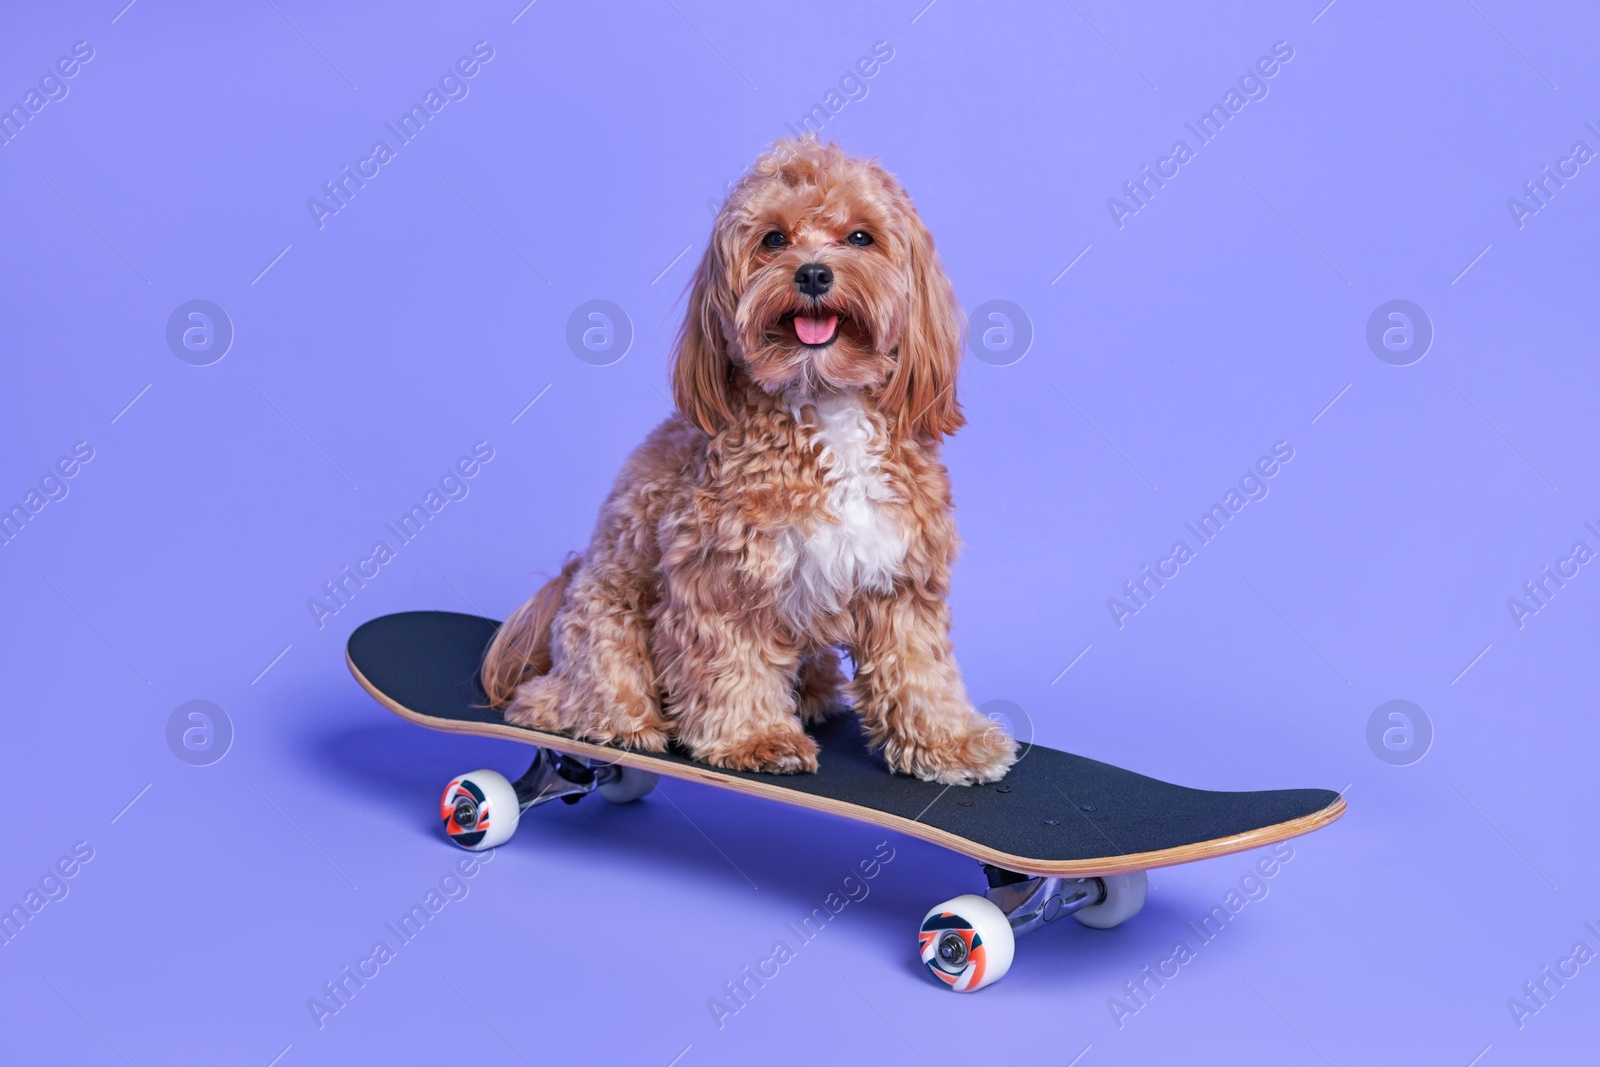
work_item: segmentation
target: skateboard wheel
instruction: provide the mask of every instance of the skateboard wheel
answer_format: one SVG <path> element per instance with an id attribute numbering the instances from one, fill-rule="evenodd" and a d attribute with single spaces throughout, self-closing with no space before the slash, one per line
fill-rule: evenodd
<path id="1" fill-rule="evenodd" d="M 446 833 L 454 843 L 468 850 L 483 851 L 496 847 L 511 838 L 519 821 L 520 809 L 515 789 L 503 775 L 493 770 L 479 770 L 455 777 L 445 789 L 441 801 L 440 814 Z"/>
<path id="2" fill-rule="evenodd" d="M 973 992 L 997 981 L 1007 973 L 1014 957 L 1015 939 L 1007 917 L 993 902 L 980 895 L 964 894 L 936 906 L 924 917 L 919 934 L 920 956 L 927 969 L 948 988 L 957 992 Z"/>
<path id="3" fill-rule="evenodd" d="M 630 803 L 643 797 L 655 789 L 659 779 L 658 774 L 629 767 L 617 767 L 618 776 L 607 782 L 598 786 L 597 790 L 607 801 L 618 804 Z"/>
<path id="4" fill-rule="evenodd" d="M 1114 875 L 1100 876 L 1105 888 L 1105 898 L 1100 903 L 1083 908 L 1073 913 L 1073 917 L 1086 926 L 1098 929 L 1109 929 L 1119 925 L 1139 913 L 1147 900 L 1148 880 L 1145 871 L 1134 871 Z"/>

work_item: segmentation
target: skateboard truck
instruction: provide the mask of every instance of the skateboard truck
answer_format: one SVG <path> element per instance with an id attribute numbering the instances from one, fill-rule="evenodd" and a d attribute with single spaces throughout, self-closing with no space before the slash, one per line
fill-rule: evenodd
<path id="1" fill-rule="evenodd" d="M 1003 912 L 1014 936 L 1030 932 L 1058 919 L 1104 902 L 1106 895 L 1105 882 L 1098 876 L 1080 879 L 1030 876 L 981 862 L 990 887 L 983 895 Z"/>
<path id="2" fill-rule="evenodd" d="M 538 748 L 529 769 L 512 784 L 520 812 L 558 798 L 570 804 L 575 803 L 605 781 L 615 777 L 619 769 L 613 766 L 591 767 L 587 761 L 545 748 Z"/>
<path id="3" fill-rule="evenodd" d="M 626 803 L 639 798 L 653 790 L 658 780 L 655 774 L 616 764 L 599 762 L 560 753 L 548 748 L 539 748 L 527 771 L 510 785 L 515 794 L 519 812 L 558 799 L 571 805 L 595 790 L 612 803 Z"/>
<path id="4" fill-rule="evenodd" d="M 919 935 L 920 958 L 931 974 L 956 992 L 971 992 L 993 983 L 1009 970 L 1015 954 L 1015 938 L 1070 914 L 1084 926 L 1108 930 L 1141 911 L 1146 899 L 1148 884 L 1143 870 L 1082 878 L 1032 876 L 980 862 L 990 886 L 984 895 L 965 894 L 935 906 L 924 918 Z"/>
<path id="5" fill-rule="evenodd" d="M 480 770 L 456 777 L 446 787 L 439 812 L 447 835 L 461 847 L 480 852 L 510 840 L 522 811 L 558 799 L 574 804 L 589 792 L 599 792 L 607 801 L 620 804 L 639 799 L 656 788 L 657 774 L 618 764 L 593 762 L 539 746 L 528 770 L 513 783 L 495 770 Z"/>

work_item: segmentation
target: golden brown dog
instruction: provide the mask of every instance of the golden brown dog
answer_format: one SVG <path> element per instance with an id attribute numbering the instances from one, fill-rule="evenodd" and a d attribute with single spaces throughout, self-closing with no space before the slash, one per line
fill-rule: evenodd
<path id="1" fill-rule="evenodd" d="M 961 351 L 962 316 L 929 235 L 900 183 L 876 164 L 810 140 L 778 142 L 739 182 L 720 211 L 693 285 L 671 372 L 677 413 L 657 428 L 626 462 L 600 515 L 589 546 L 504 623 L 487 654 L 481 675 L 488 698 L 514 724 L 658 752 L 674 737 L 702 762 L 731 769 L 787 773 L 816 770 L 818 747 L 803 729 L 846 698 L 892 770 L 939 782 L 965 784 L 998 780 L 1015 759 L 1014 741 L 975 711 L 964 689 L 950 643 L 949 574 L 958 544 L 940 441 L 964 423 L 954 392 Z M 856 670 L 846 683 L 838 650 L 848 650 Z"/>

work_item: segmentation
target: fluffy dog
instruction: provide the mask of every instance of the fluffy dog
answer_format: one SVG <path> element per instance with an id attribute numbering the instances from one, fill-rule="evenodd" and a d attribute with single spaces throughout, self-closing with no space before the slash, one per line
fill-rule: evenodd
<path id="1" fill-rule="evenodd" d="M 892 770 L 951 785 L 995 781 L 1016 759 L 1013 740 L 974 710 L 962 684 L 949 639 L 948 577 L 958 544 L 940 441 L 964 423 L 955 395 L 963 319 L 928 232 L 900 184 L 880 166 L 809 139 L 777 142 L 738 183 L 717 216 L 675 345 L 672 378 L 676 411 L 630 456 L 601 512 L 589 546 L 501 626 L 482 664 L 482 685 L 509 723 L 656 752 L 674 738 L 703 763 L 736 770 L 788 773 L 816 770 L 818 746 L 803 729 L 846 699 Z M 856 667 L 847 683 L 838 658 L 847 649 Z"/>

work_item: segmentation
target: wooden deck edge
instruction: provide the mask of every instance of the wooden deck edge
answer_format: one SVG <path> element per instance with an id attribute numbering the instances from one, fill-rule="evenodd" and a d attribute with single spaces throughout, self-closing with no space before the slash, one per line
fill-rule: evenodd
<path id="1" fill-rule="evenodd" d="M 392 700 L 363 676 L 346 651 L 346 663 L 353 676 L 367 693 L 394 714 L 431 729 L 478 736 L 497 737 L 746 794 L 883 827 L 935 844 L 971 858 L 1029 876 L 1088 877 L 1170 866 L 1247 851 L 1307 834 L 1337 820 L 1348 807 L 1342 795 L 1323 809 L 1295 819 L 1224 838 L 1167 849 L 1086 860 L 1040 861 L 988 848 L 953 833 L 905 817 L 791 789 L 727 775 L 706 767 L 673 763 L 648 754 L 625 751 L 504 723 L 477 723 L 443 719 L 417 713 Z"/>

